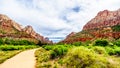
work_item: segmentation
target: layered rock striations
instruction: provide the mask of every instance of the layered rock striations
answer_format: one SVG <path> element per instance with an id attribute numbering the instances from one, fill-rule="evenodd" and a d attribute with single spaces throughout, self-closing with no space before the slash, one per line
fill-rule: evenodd
<path id="1" fill-rule="evenodd" d="M 94 18 L 87 23 L 83 28 L 83 30 L 71 36 L 68 35 L 65 40 L 61 41 L 64 43 L 70 43 L 82 41 L 83 42 L 90 40 L 94 40 L 98 38 L 102 38 L 113 39 L 119 39 L 120 37 L 120 9 L 119 9 L 115 11 L 109 11 L 107 10 L 101 11 L 97 14 L 98 15 L 94 17 L 96 18 Z"/>
<path id="2" fill-rule="evenodd" d="M 111 11 L 105 10 L 98 13 L 97 16 L 87 23 L 83 28 L 83 30 L 88 30 L 98 28 L 106 27 L 118 25 L 120 24 L 120 9 L 116 11 Z"/>
<path id="3" fill-rule="evenodd" d="M 47 40 L 42 36 L 40 34 L 36 33 L 32 27 L 32 26 L 29 25 L 24 28 L 22 28 L 22 26 L 17 23 L 16 22 L 12 20 L 8 17 L 6 15 L 0 14 L 0 38 L 9 37 L 7 38 L 12 38 L 17 39 L 15 38 L 19 39 L 23 39 L 35 41 L 40 41 L 42 43 L 53 43 L 51 41 Z"/>

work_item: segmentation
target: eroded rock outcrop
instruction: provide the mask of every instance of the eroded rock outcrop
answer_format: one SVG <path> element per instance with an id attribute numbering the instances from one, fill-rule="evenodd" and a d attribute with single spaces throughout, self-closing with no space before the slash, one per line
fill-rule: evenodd
<path id="1" fill-rule="evenodd" d="M 98 38 L 106 38 L 111 40 L 112 39 L 119 39 L 120 37 L 120 9 L 119 9 L 115 11 L 111 11 L 105 10 L 98 13 L 96 17 L 95 15 L 95 18 L 94 18 L 87 23 L 83 28 L 83 30 L 71 36 L 71 34 L 66 37 L 66 39 L 65 39 L 61 42 L 66 43 L 70 43 L 82 41 L 83 42 L 90 40 L 94 40 Z"/>
<path id="2" fill-rule="evenodd" d="M 98 13 L 97 16 L 87 23 L 83 28 L 83 30 L 88 30 L 98 28 L 106 27 L 110 26 L 114 26 L 120 24 L 120 9 L 116 11 L 111 11 L 105 10 Z"/>
<path id="3" fill-rule="evenodd" d="M 41 43 L 51 43 L 51 41 L 47 40 L 42 36 L 40 34 L 36 33 L 32 27 L 32 26 L 29 25 L 24 28 L 22 28 L 22 26 L 17 23 L 16 22 L 12 20 L 8 17 L 6 15 L 0 14 L 0 38 L 6 37 L 17 38 L 21 39 L 25 39 L 28 40 L 26 39 L 30 40 L 34 40 L 41 41 Z"/>

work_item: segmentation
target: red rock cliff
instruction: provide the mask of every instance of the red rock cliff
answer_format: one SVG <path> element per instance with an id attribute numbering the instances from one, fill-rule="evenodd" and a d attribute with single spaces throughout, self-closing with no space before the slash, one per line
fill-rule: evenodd
<path id="1" fill-rule="evenodd" d="M 120 9 L 116 11 L 111 11 L 105 10 L 98 13 L 96 17 L 89 21 L 83 28 L 83 30 L 87 30 L 91 29 L 104 27 L 117 25 L 120 24 Z"/>

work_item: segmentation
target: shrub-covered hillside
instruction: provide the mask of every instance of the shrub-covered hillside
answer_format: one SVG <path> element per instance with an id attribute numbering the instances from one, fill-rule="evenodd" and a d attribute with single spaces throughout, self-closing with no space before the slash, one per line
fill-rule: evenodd
<path id="1" fill-rule="evenodd" d="M 37 59 L 36 58 L 37 62 L 36 67 L 39 68 L 120 68 L 120 42 L 119 42 L 120 40 L 116 40 L 111 42 L 111 41 L 104 39 L 99 39 L 97 40 L 96 40 L 92 42 L 77 42 L 72 44 L 68 44 L 58 45 L 59 44 L 53 45 L 45 45 L 41 47 L 41 48 L 37 50 L 35 54 Z"/>

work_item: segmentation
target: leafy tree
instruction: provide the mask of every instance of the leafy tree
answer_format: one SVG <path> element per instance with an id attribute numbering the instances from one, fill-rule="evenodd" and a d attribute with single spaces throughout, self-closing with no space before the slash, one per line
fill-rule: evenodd
<path id="1" fill-rule="evenodd" d="M 106 46 L 110 43 L 106 40 L 96 40 L 94 44 L 96 46 Z"/>

